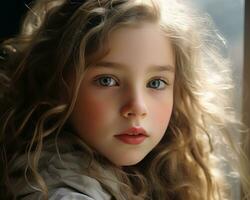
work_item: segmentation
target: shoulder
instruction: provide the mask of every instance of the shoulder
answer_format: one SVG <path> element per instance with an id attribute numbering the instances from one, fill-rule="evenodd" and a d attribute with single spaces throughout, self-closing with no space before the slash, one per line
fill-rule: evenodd
<path id="1" fill-rule="evenodd" d="M 67 200 L 71 199 L 78 200 L 97 200 L 85 194 L 77 192 L 78 191 L 72 191 L 71 189 L 67 188 L 57 188 L 57 189 L 50 191 L 49 200 Z"/>
<path id="2" fill-rule="evenodd" d="M 97 200 L 101 199 L 104 200 L 108 200 L 112 198 L 107 191 L 103 189 L 99 181 L 89 176 L 84 169 L 86 169 L 86 165 L 84 156 L 82 152 L 70 152 L 72 153 L 62 154 L 60 158 L 58 156 L 54 156 L 50 161 L 46 168 L 40 172 L 46 182 L 49 190 L 49 196 L 50 196 L 49 200 L 79 199 L 88 200 Z"/>
<path id="3" fill-rule="evenodd" d="M 73 189 L 62 187 L 57 188 L 52 190 L 49 190 L 49 193 L 48 200 L 98 200 L 98 199 L 88 196 L 87 194 L 81 193 L 77 191 L 71 190 Z M 18 198 L 22 200 L 26 200 L 41 199 L 42 198 L 40 193 L 36 192 L 23 196 L 25 197 L 20 198 Z"/>
<path id="4" fill-rule="evenodd" d="M 102 186 L 98 180 L 94 178 L 89 176 L 86 172 L 86 163 L 84 162 L 85 158 L 83 152 L 72 152 L 68 153 L 64 153 L 59 156 L 55 154 L 45 157 L 41 162 L 40 174 L 44 180 L 48 189 L 49 200 L 64 200 L 68 199 L 79 200 L 110 200 L 111 196 Z M 36 190 L 32 188 L 27 184 L 19 195 L 26 197 L 21 200 L 39 199 L 41 194 L 41 193 Z"/>

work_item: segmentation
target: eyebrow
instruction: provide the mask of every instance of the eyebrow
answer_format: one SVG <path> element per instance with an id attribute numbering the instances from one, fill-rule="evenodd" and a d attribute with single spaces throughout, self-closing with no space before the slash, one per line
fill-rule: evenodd
<path id="1" fill-rule="evenodd" d="M 101 61 L 96 63 L 92 66 L 95 67 L 99 67 L 110 68 L 117 69 L 121 70 L 121 69 L 126 67 L 126 65 L 121 63 L 106 61 Z M 174 72 L 175 70 L 175 68 L 171 65 L 153 65 L 149 68 L 148 72 L 163 72 L 165 71 L 170 72 Z"/>

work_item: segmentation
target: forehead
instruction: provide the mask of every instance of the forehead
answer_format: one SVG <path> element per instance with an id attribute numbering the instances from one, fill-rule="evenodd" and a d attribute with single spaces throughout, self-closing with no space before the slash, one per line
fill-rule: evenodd
<path id="1" fill-rule="evenodd" d="M 164 65 L 173 66 L 175 65 L 175 58 L 173 49 L 170 40 L 165 36 L 163 31 L 160 28 L 158 24 L 154 23 L 145 23 L 135 27 L 122 27 L 115 30 L 110 34 L 106 44 L 108 50 L 107 54 L 100 60 L 122 63 L 133 66 L 153 65 L 162 66 Z"/>
<path id="2" fill-rule="evenodd" d="M 145 65 L 170 66 L 175 66 L 175 58 L 173 48 L 170 39 L 166 36 L 157 23 L 144 23 L 137 26 L 129 26 L 121 27 L 111 32 L 108 39 L 105 44 L 107 51 L 106 55 L 100 60 L 122 63 L 129 66 L 141 66 Z"/>

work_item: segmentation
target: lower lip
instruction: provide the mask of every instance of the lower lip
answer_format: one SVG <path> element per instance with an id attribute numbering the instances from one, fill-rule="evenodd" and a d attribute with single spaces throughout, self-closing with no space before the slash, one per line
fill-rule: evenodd
<path id="1" fill-rule="evenodd" d="M 141 134 L 139 135 L 133 135 L 124 134 L 120 135 L 116 135 L 116 139 L 117 138 L 123 142 L 129 144 L 134 144 L 134 145 L 142 143 L 146 138 L 146 136 Z"/>

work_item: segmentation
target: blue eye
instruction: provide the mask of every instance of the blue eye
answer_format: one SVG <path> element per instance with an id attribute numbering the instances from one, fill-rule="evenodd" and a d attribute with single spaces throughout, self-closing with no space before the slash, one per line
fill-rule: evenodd
<path id="1" fill-rule="evenodd" d="M 117 81 L 113 78 L 109 76 L 105 76 L 98 78 L 95 80 L 98 84 L 98 85 L 102 86 L 107 87 L 117 86 L 118 85 Z"/>
<path id="2" fill-rule="evenodd" d="M 147 84 L 148 85 L 146 86 L 151 88 L 160 90 L 165 88 L 167 85 L 166 81 L 159 79 L 155 79 L 151 81 Z"/>

